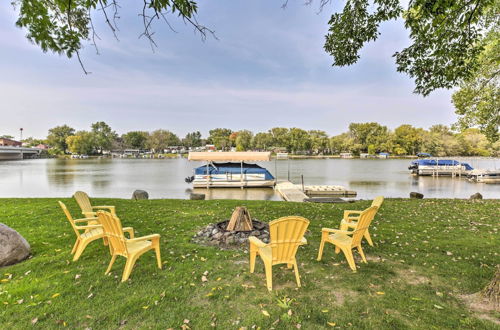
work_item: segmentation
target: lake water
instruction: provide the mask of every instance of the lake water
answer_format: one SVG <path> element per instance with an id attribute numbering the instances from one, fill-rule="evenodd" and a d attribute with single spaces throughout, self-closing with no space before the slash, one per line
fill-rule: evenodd
<path id="1" fill-rule="evenodd" d="M 203 164 L 180 158 L 176 159 L 88 159 L 84 160 L 42 159 L 15 161 L 0 161 L 0 197 L 68 197 L 78 190 L 82 190 L 94 197 L 107 197 L 130 198 L 135 189 L 147 190 L 151 198 L 188 198 L 192 186 L 184 182 L 185 177 L 192 175 L 192 169 Z M 341 185 L 358 193 L 357 198 L 370 199 L 377 195 L 383 195 L 387 197 L 407 197 L 411 191 L 422 192 L 427 198 L 467 198 L 474 193 L 479 192 L 486 198 L 500 198 L 500 185 L 472 183 L 464 179 L 444 177 L 413 177 L 407 169 L 411 160 L 397 159 L 303 159 L 299 160 L 283 160 L 260 163 L 279 179 L 290 178 L 292 182 L 299 184 L 303 175 L 305 184 L 318 184 Z M 193 191 L 207 194 L 207 199 L 248 199 L 281 200 L 280 196 L 271 188 L 263 189 L 259 188 L 245 189 L 235 188 L 231 189 L 197 189 Z M 474 159 L 468 161 L 473 167 L 494 169 L 500 167 L 500 159 Z"/>

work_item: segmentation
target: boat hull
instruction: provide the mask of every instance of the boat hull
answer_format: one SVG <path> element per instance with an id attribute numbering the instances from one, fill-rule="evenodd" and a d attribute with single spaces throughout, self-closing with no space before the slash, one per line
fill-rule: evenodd
<path id="1" fill-rule="evenodd" d="M 241 181 L 225 181 L 221 180 L 217 181 L 195 180 L 192 183 L 194 188 L 230 188 L 253 187 L 272 187 L 276 184 L 276 180 L 263 180 Z"/>

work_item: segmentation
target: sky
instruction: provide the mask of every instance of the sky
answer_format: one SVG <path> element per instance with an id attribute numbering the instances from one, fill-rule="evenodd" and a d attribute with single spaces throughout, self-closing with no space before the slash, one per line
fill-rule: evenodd
<path id="1" fill-rule="evenodd" d="M 299 127 L 305 129 L 322 129 L 332 136 L 347 131 L 349 123 L 376 121 L 393 129 L 404 123 L 425 128 L 438 124 L 451 125 L 456 119 L 450 99 L 452 91 L 440 90 L 425 98 L 413 93 L 414 83 L 409 77 L 397 72 L 392 54 L 410 44 L 407 33 L 401 21 L 383 23 L 378 41 L 365 45 L 358 63 L 349 67 L 332 67 L 332 58 L 323 51 L 324 36 L 327 32 L 329 16 L 338 8 L 329 5 L 319 14 L 316 1 L 307 7 L 302 0 L 290 1 L 286 9 L 281 8 L 282 0 L 210 0 L 199 3 L 198 21 L 215 30 L 217 39 L 209 37 L 204 41 L 188 26 L 175 17 L 169 18 L 175 32 L 160 22 L 156 22 L 154 38 L 158 46 L 153 53 L 148 40 L 139 37 L 142 31 L 138 3 L 123 2 L 118 23 L 118 41 L 114 38 L 99 12 L 93 13 L 97 31 L 101 40 L 97 41 L 100 55 L 87 43 L 81 55 L 86 68 L 91 74 L 85 75 L 76 59 L 43 52 L 25 38 L 26 32 L 15 26 L 17 12 L 7 0 L 0 3 L 0 135 L 6 134 L 18 137 L 20 127 L 24 128 L 24 137 L 45 137 L 49 128 L 66 123 L 77 130 L 88 130 L 93 122 L 104 121 L 120 134 L 133 130 L 151 131 L 160 128 L 170 130 L 182 137 L 190 131 L 201 131 L 205 137 L 212 128 L 248 129 L 254 132 L 265 131 L 273 127 Z"/>

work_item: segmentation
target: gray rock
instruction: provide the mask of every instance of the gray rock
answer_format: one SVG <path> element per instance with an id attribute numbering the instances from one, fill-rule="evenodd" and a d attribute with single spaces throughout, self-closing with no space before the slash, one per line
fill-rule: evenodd
<path id="1" fill-rule="evenodd" d="M 11 228 L 5 225 L 0 223 L 0 267 L 14 264 L 19 262 L 29 257 L 30 251 L 30 245 L 18 232 Z"/>
<path id="2" fill-rule="evenodd" d="M 235 238 L 233 237 L 228 237 L 226 240 L 226 244 L 234 244 L 235 242 Z"/>
<path id="3" fill-rule="evenodd" d="M 261 232 L 257 230 L 251 232 L 251 236 L 257 236 L 261 235 Z"/>
<path id="4" fill-rule="evenodd" d="M 222 237 L 222 233 L 219 232 L 217 233 L 214 235 L 213 234 L 213 238 L 218 240 L 219 239 Z"/>
<path id="5" fill-rule="evenodd" d="M 149 195 L 146 191 L 142 190 L 135 190 L 133 193 L 132 200 L 145 200 L 149 199 Z"/>
<path id="6" fill-rule="evenodd" d="M 203 194 L 191 193 L 190 195 L 190 199 L 193 200 L 205 200 L 205 194 Z"/>
<path id="7" fill-rule="evenodd" d="M 217 228 L 214 228 L 211 233 L 213 234 L 211 235 L 214 235 L 220 232 L 219 231 Z"/>
<path id="8" fill-rule="evenodd" d="M 416 192 L 410 192 L 410 198 L 423 199 L 424 195 L 420 193 Z"/>
<path id="9" fill-rule="evenodd" d="M 483 196 L 478 192 L 470 196 L 470 199 L 474 200 L 479 199 L 483 199 Z"/>

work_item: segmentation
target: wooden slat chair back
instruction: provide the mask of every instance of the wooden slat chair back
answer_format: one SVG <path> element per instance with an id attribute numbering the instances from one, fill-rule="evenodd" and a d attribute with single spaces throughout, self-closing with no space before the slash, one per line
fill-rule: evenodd
<path id="1" fill-rule="evenodd" d="M 126 281 L 129 277 L 131 273 L 136 261 L 141 255 L 150 250 L 155 250 L 158 268 L 162 269 L 160 250 L 160 234 L 154 234 L 136 238 L 134 237 L 132 228 L 123 228 L 119 218 L 111 213 L 103 211 L 98 211 L 97 215 L 104 228 L 104 234 L 107 238 L 109 240 L 110 250 L 112 257 L 105 274 L 109 273 L 118 255 L 119 256 L 124 256 L 127 260 L 122 276 L 122 282 Z M 131 238 L 127 239 L 124 234 L 124 231 L 129 232 Z"/>
<path id="2" fill-rule="evenodd" d="M 112 253 L 126 257 L 128 257 L 128 253 L 126 244 L 126 240 L 121 223 L 120 219 L 117 217 L 113 217 L 110 213 L 106 212 L 102 212 L 98 217 L 99 220 L 103 227 L 105 237 L 107 237 Z"/>
<path id="3" fill-rule="evenodd" d="M 270 222 L 269 226 L 270 230 L 270 245 L 272 250 L 273 264 L 285 263 L 289 264 L 293 262 L 295 255 L 309 224 L 309 220 L 301 217 L 284 217 Z"/>
<path id="4" fill-rule="evenodd" d="M 73 262 L 78 260 L 88 244 L 93 241 L 104 237 L 102 226 L 98 223 L 97 218 L 92 218 L 74 219 L 67 208 L 65 204 L 60 201 L 59 200 L 59 204 L 65 214 L 67 219 L 70 223 L 75 233 L 76 237 L 76 241 L 71 252 L 74 256 L 73 257 Z M 77 225 L 80 223 L 85 223 L 85 225 Z"/>
<path id="5" fill-rule="evenodd" d="M 368 229 L 374 217 L 377 212 L 378 208 L 377 206 L 373 206 L 363 211 L 360 215 L 360 217 L 355 230 L 352 235 L 352 247 L 356 247 L 361 244 L 361 241 L 365 233 Z"/>
<path id="6" fill-rule="evenodd" d="M 90 200 L 88 196 L 85 192 L 81 191 L 76 191 L 73 196 L 81 209 L 83 214 L 90 213 L 94 213 Z"/>
<path id="7" fill-rule="evenodd" d="M 266 276 L 267 290 L 272 291 L 272 266 L 279 264 L 287 264 L 289 268 L 294 268 L 297 285 L 301 287 L 296 258 L 297 249 L 301 245 L 307 244 L 304 235 L 310 222 L 306 218 L 295 216 L 290 216 L 277 219 L 269 223 L 270 233 L 270 243 L 266 244 L 254 236 L 249 237 L 250 247 L 250 272 L 254 273 L 256 256 L 259 255 L 264 263 Z"/>
<path id="8" fill-rule="evenodd" d="M 344 210 L 344 214 L 340 227 L 341 230 L 356 229 L 362 211 L 350 210 Z M 375 216 L 382 204 L 384 200 L 384 196 L 376 196 L 372 202 L 371 206 L 377 208 L 374 215 Z M 370 246 L 374 246 L 369 230 L 367 229 L 364 233 L 364 237 Z"/>
<path id="9" fill-rule="evenodd" d="M 325 243 L 330 243 L 335 245 L 335 253 L 343 252 L 347 260 L 350 267 L 353 271 L 356 271 L 356 267 L 352 252 L 353 247 L 357 249 L 362 258 L 363 262 L 367 262 L 366 258 L 362 249 L 361 242 L 378 209 L 378 206 L 372 206 L 361 212 L 356 227 L 353 231 L 338 229 L 322 228 L 322 236 L 317 259 L 319 262 L 322 258 Z"/>

